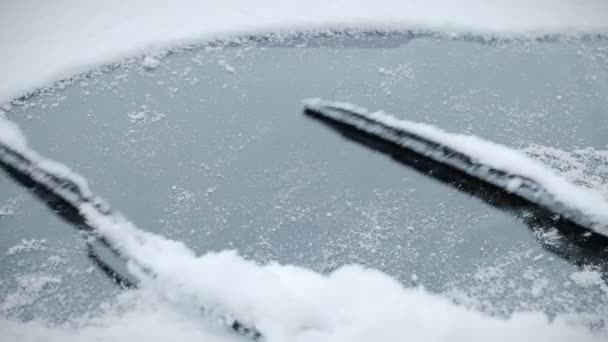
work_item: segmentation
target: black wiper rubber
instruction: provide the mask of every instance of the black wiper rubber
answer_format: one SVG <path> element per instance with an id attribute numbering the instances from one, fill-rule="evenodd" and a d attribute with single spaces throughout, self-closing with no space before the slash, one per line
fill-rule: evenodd
<path id="1" fill-rule="evenodd" d="M 450 186 L 460 191 L 476 197 L 492 206 L 511 213 L 520 218 L 534 231 L 556 228 L 565 239 L 565 243 L 557 245 L 552 244 L 543 246 L 562 257 L 579 265 L 590 262 L 604 264 L 608 261 L 608 237 L 594 231 L 591 226 L 595 223 L 584 214 L 555 200 L 545 201 L 537 201 L 539 193 L 547 194 L 546 189 L 532 179 L 479 163 L 465 153 L 400 127 L 390 126 L 373 118 L 365 109 L 340 103 L 313 99 L 304 102 L 304 114 L 323 123 L 349 140 L 363 145 L 373 150 L 389 156 L 399 163 Z M 520 186 L 514 189 L 506 187 L 514 179 L 519 179 Z"/>

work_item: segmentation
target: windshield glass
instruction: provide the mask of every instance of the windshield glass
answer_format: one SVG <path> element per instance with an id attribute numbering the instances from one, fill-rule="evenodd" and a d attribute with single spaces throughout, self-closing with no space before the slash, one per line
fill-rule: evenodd
<path id="1" fill-rule="evenodd" d="M 518 311 L 540 311 L 555 315 L 576 314 L 576 320 L 598 325 L 608 313 L 605 261 L 589 258 L 584 252 L 560 253 L 551 230 L 535 230 L 522 219 L 479 198 L 332 132 L 302 114 L 302 99 L 315 96 L 356 103 L 371 109 L 382 109 L 402 119 L 428 123 L 451 132 L 476 135 L 523 152 L 581 187 L 593 188 L 608 196 L 607 176 L 608 80 L 608 41 L 602 38 L 535 41 L 462 39 L 400 33 L 348 35 L 337 33 L 328 36 L 303 34 L 287 38 L 263 37 L 233 43 L 221 42 L 138 58 L 73 79 L 14 102 L 3 114 L 26 132 L 30 145 L 43 155 L 60 161 L 85 176 L 95 191 L 144 230 L 184 243 L 198 254 L 234 248 L 249 260 L 301 266 L 325 274 L 354 263 L 381 270 L 407 287 L 420 286 L 462 305 L 504 317 Z M 86 242 L 74 227 L 54 215 L 47 207 L 9 178 L 0 177 L 0 296 L 0 313 L 21 319 L 41 318 L 62 322 L 91 311 L 122 291 L 89 254 Z"/>

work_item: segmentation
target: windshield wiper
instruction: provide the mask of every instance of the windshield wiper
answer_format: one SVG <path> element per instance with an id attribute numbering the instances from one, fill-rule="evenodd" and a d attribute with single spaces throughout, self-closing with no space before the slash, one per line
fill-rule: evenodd
<path id="1" fill-rule="evenodd" d="M 323 123 L 338 132 L 346 138 L 390 157 L 401 164 L 463 192 L 476 197 L 494 207 L 511 213 L 519 218 L 535 232 L 546 231 L 556 228 L 564 238 L 557 242 L 546 243 L 541 239 L 544 247 L 577 265 L 581 265 L 589 263 L 604 264 L 608 261 L 608 237 L 598 232 L 598 223 L 579 209 L 570 207 L 555 198 L 548 189 L 532 178 L 485 164 L 455 146 L 449 146 L 431 134 L 439 130 L 416 123 L 408 122 L 413 129 L 407 129 L 407 125 L 391 116 L 380 112 L 373 113 L 352 104 L 311 99 L 304 101 L 304 114 Z M 440 130 L 447 137 L 451 135 Z"/>
<path id="2" fill-rule="evenodd" d="M 155 271 L 124 257 L 93 225 L 87 216 L 92 214 L 101 216 L 112 217 L 116 215 L 105 202 L 90 192 L 84 179 L 61 164 L 54 162 L 39 155 L 25 146 L 12 146 L 0 140 L 0 166 L 11 178 L 30 191 L 54 213 L 83 232 L 88 245 L 88 255 L 99 268 L 122 287 L 137 287 L 137 280 L 131 277 L 115 263 L 105 261 L 111 258 L 122 260 L 125 264 L 128 260 L 133 263 L 148 276 L 155 278 Z M 225 324 L 232 331 L 255 340 L 261 340 L 262 334 L 255 328 L 243 323 L 229 314 L 219 316 L 215 313 L 214 317 Z M 82 212 L 84 206 L 94 211 L 94 213 Z M 215 312 L 200 308 L 202 313 Z M 3 123 L 0 119 L 0 129 Z"/>

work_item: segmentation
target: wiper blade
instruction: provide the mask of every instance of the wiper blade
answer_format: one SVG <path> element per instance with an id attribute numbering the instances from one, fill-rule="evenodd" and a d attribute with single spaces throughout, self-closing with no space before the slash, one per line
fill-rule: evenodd
<path id="1" fill-rule="evenodd" d="M 118 221 L 122 218 L 116 213 L 100 198 L 96 196 L 90 191 L 86 182 L 81 176 L 73 172 L 63 165 L 43 157 L 27 147 L 24 143 L 12 145 L 0 137 L 0 167 L 15 181 L 32 192 L 35 196 L 49 207 L 52 212 L 85 233 L 88 246 L 88 254 L 100 269 L 123 287 L 137 287 L 137 280 L 129 275 L 125 268 L 118 265 L 115 259 L 121 259 L 125 262 L 130 262 L 149 277 L 155 278 L 155 272 L 136 260 L 130 259 L 122 253 L 99 232 L 94 225 L 95 219 L 90 219 L 92 215 L 105 216 Z M 219 315 L 214 312 L 201 307 L 201 312 L 213 312 L 215 317 L 234 332 L 257 341 L 261 339 L 262 335 L 256 328 L 243 323 L 229 314 Z M 0 117 L 0 134 L 4 124 L 10 124 Z M 16 127 L 6 127 L 11 130 Z M 87 210 L 82 209 L 86 206 Z"/>
<path id="2" fill-rule="evenodd" d="M 426 175 L 476 197 L 495 207 L 514 213 L 533 229 L 549 229 L 555 227 L 570 241 L 576 243 L 556 252 L 562 256 L 579 264 L 583 259 L 606 260 L 608 240 L 606 223 L 579 207 L 565 203 L 540 181 L 524 173 L 519 173 L 484 162 L 476 155 L 468 153 L 469 149 L 450 142 L 450 138 L 457 137 L 459 142 L 486 144 L 498 150 L 495 144 L 484 141 L 478 138 L 470 139 L 445 132 L 431 126 L 397 119 L 383 112 L 372 112 L 348 103 L 326 101 L 318 99 L 304 100 L 304 113 L 308 116 L 320 121 L 349 139 L 377 151 L 388 155 L 397 161 Z M 546 170 L 548 176 L 559 177 Z M 499 146 L 502 151 L 507 147 Z"/>

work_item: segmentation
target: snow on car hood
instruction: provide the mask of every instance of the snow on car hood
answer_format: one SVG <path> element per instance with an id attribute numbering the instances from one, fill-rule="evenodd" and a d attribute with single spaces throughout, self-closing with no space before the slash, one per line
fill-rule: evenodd
<path id="1" fill-rule="evenodd" d="M 486 36 L 523 37 L 533 38 L 548 35 L 602 34 L 608 32 L 608 3 L 601 0 L 558 2 L 548 0 L 522 1 L 494 0 L 490 1 L 466 0 L 446 2 L 435 0 L 423 2 L 386 0 L 372 1 L 289 1 L 269 0 L 241 1 L 237 0 L 215 1 L 178 0 L 169 2 L 136 0 L 127 2 L 114 0 L 81 2 L 62 0 L 50 4 L 27 0 L 14 3 L 5 2 L 0 13 L 0 44 L 3 52 L 0 58 L 0 75 L 5 81 L 0 86 L 0 104 L 53 81 L 86 71 L 92 67 L 151 50 L 233 35 L 308 29 L 344 28 L 407 29 L 460 34 L 473 33 Z"/>

